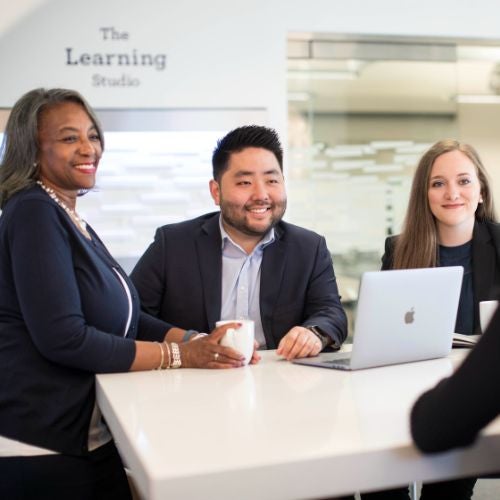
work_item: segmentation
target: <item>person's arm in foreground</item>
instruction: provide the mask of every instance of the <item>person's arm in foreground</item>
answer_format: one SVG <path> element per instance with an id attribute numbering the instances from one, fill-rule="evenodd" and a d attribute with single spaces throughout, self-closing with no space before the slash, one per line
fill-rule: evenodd
<path id="1" fill-rule="evenodd" d="M 411 430 L 413 438 L 418 448 L 425 452 L 439 452 L 455 447 L 471 445 L 480 431 L 500 413 L 500 399 L 498 395 L 498 385 L 500 381 L 500 309 L 495 315 L 486 331 L 479 342 L 453 376 L 442 381 L 433 389 L 423 394 L 416 402 L 411 413 Z"/>

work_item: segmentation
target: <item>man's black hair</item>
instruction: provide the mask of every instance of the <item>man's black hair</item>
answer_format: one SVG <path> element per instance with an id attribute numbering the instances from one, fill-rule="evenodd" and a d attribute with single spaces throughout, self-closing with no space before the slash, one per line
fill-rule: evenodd
<path id="1" fill-rule="evenodd" d="M 231 131 L 224 137 L 218 141 L 212 157 L 213 177 L 218 182 L 228 167 L 231 154 L 240 152 L 244 149 L 251 147 L 265 149 L 273 153 L 277 160 L 281 170 L 283 170 L 283 150 L 277 132 L 273 129 L 262 126 L 253 125 L 239 127 Z"/>

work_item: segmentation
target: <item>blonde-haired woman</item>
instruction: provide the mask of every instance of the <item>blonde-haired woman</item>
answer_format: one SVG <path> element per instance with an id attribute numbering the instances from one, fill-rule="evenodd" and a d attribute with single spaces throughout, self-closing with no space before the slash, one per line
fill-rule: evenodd
<path id="1" fill-rule="evenodd" d="M 480 333 L 479 318 L 479 302 L 498 298 L 497 290 L 500 283 L 500 225 L 496 223 L 495 211 L 487 174 L 478 154 L 472 146 L 447 138 L 436 143 L 423 155 L 415 172 L 406 216 L 401 234 L 387 239 L 385 245 L 385 253 L 382 259 L 382 269 L 400 269 L 460 265 L 464 267 L 464 272 L 455 331 L 464 334 Z M 423 485 L 421 496 L 422 500 L 449 498 L 456 500 L 471 499 L 476 478 L 466 478 L 457 480 Z M 381 498 L 408 498 L 407 489 L 388 492 L 380 492 Z M 377 498 L 374 493 L 365 498 Z"/>

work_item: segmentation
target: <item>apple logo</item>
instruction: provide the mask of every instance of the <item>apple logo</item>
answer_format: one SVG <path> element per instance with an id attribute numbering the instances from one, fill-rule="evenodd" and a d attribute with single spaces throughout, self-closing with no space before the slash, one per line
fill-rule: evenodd
<path id="1" fill-rule="evenodd" d="M 410 311 L 406 312 L 404 316 L 404 322 L 407 324 L 413 323 L 414 321 L 414 316 L 415 312 L 413 306 Z"/>

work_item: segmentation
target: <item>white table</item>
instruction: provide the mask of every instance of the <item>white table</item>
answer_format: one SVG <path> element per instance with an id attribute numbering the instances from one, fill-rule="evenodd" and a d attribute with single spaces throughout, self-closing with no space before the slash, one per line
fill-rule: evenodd
<path id="1" fill-rule="evenodd" d="M 409 409 L 418 395 L 450 373 L 465 351 L 455 351 L 449 358 L 360 371 L 352 373 L 295 365 L 279 359 L 274 351 L 266 351 L 259 365 L 230 370 L 202 370 L 188 369 L 104 375 L 97 375 L 97 400 L 114 436 L 123 459 L 132 472 L 143 496 L 149 500 L 215 499 L 222 500 L 319 498 L 394 486 L 413 481 L 444 479 L 466 474 L 493 472 L 499 469 L 500 445 L 500 419 L 495 420 L 482 435 L 474 447 L 431 456 L 423 456 L 412 446 L 408 424 Z"/>

